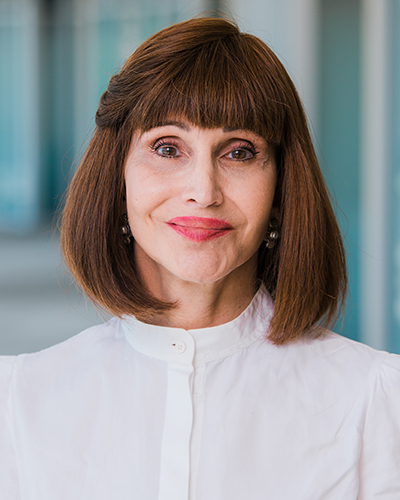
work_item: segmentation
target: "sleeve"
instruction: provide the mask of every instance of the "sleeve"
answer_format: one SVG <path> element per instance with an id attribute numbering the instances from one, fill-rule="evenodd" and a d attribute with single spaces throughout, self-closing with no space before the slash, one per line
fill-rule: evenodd
<path id="1" fill-rule="evenodd" d="M 13 369 L 16 358 L 14 357 L 1 356 L 0 359 L 0 496 L 2 500 L 16 500 L 20 499 L 18 475 L 17 470 L 17 464 L 14 441 L 11 401 L 11 382 Z"/>
<path id="2" fill-rule="evenodd" d="M 387 500 L 400 500 L 400 355 L 386 354 L 371 382 L 371 388 L 364 429 L 359 470 L 360 484 L 358 500 L 370 500 L 374 499 Z"/>

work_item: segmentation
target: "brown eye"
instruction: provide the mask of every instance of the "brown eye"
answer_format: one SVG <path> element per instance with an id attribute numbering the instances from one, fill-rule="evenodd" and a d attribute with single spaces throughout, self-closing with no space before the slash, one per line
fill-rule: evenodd
<path id="1" fill-rule="evenodd" d="M 155 150 L 160 155 L 166 157 L 174 157 L 178 155 L 178 151 L 176 147 L 168 145 L 164 145 L 166 146 L 161 146 Z"/>
<path id="2" fill-rule="evenodd" d="M 227 156 L 235 160 L 242 161 L 248 160 L 252 158 L 254 156 L 253 153 L 245 149 L 238 149 L 231 151 Z"/>

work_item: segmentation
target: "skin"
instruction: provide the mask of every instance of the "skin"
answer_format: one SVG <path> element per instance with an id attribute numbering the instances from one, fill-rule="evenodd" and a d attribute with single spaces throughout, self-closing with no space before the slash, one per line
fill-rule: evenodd
<path id="1" fill-rule="evenodd" d="M 167 122 L 146 132 L 134 132 L 125 167 L 127 213 L 134 238 L 135 259 L 141 280 L 154 296 L 163 300 L 178 302 L 178 306 L 167 313 L 151 318 L 153 324 L 189 329 L 209 327 L 230 321 L 236 317 L 248 306 L 256 290 L 257 251 L 266 233 L 270 217 L 274 215 L 273 202 L 277 178 L 276 166 L 272 152 L 263 138 L 250 131 L 218 128 L 212 129 L 201 129 L 184 120 Z M 192 217 L 223 220 L 231 229 L 209 239 L 207 230 L 200 229 L 200 241 L 176 231 L 168 221 L 183 217 Z"/>

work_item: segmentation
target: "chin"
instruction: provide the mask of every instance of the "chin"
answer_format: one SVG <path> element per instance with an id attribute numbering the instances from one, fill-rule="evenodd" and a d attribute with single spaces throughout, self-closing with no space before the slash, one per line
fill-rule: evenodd
<path id="1" fill-rule="evenodd" d="M 217 273 L 211 274 L 208 272 L 194 272 L 186 273 L 180 272 L 174 275 L 183 281 L 192 283 L 201 284 L 213 283 L 217 282 L 227 276 L 228 273 Z"/>
<path id="2" fill-rule="evenodd" d="M 195 261 L 195 262 L 178 265 L 176 269 L 175 276 L 184 281 L 200 284 L 214 283 L 223 279 L 236 270 L 237 266 L 222 267 L 220 261 L 216 262 L 203 262 Z"/>

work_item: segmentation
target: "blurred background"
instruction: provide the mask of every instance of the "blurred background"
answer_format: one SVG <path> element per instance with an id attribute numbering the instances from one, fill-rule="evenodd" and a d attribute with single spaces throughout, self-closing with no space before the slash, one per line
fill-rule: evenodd
<path id="1" fill-rule="evenodd" d="M 38 350 L 54 344 L 104 320 L 76 289 L 61 260 L 55 220 L 67 185 L 93 128 L 93 120 L 99 98 L 111 77 L 135 48 L 151 34 L 173 23 L 204 13 L 215 15 L 226 14 L 235 19 L 241 28 L 258 36 L 270 45 L 285 65 L 298 88 L 306 108 L 320 161 L 333 197 L 346 242 L 350 275 L 350 295 L 344 320 L 335 330 L 375 347 L 400 353 L 400 0 L 202 0 L 0 0 L 0 354 L 14 354 Z"/>

